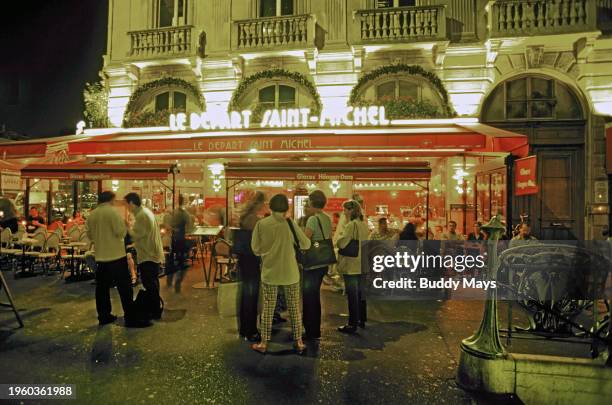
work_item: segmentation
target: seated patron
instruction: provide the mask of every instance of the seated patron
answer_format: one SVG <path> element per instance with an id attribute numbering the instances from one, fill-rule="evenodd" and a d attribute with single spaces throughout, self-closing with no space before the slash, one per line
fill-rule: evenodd
<path id="1" fill-rule="evenodd" d="M 44 218 L 40 215 L 38 210 L 35 206 L 29 209 L 29 215 L 27 218 L 26 229 L 28 233 L 33 233 L 39 228 L 46 228 L 46 224 Z"/>
<path id="2" fill-rule="evenodd" d="M 398 234 L 397 230 L 388 227 L 388 221 L 386 217 L 381 217 L 378 221 L 378 230 L 372 232 L 369 237 L 370 240 L 398 240 Z"/>

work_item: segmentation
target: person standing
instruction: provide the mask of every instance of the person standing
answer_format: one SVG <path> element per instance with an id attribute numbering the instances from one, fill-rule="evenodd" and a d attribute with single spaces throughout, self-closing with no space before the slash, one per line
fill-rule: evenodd
<path id="1" fill-rule="evenodd" d="M 303 319 L 305 331 L 305 338 L 308 340 L 318 340 L 321 336 L 321 306 L 320 291 L 323 278 L 328 272 L 328 266 L 304 269 L 303 274 Z M 310 239 L 312 243 L 332 238 L 332 219 L 322 211 L 325 206 L 327 201 L 325 194 L 319 190 L 315 190 L 309 196 L 309 206 L 312 214 L 307 220 L 304 234 Z"/>
<path id="2" fill-rule="evenodd" d="M 345 333 L 355 333 L 358 326 L 364 329 L 367 318 L 367 311 L 365 298 L 363 294 L 363 284 L 361 266 L 361 241 L 368 239 L 368 229 L 363 217 L 361 206 L 356 200 L 348 200 L 343 205 L 344 213 L 347 223 L 342 232 L 337 242 L 338 247 L 342 249 L 348 246 L 351 240 L 358 240 L 358 253 L 357 257 L 350 257 L 339 254 L 337 268 L 339 273 L 343 275 L 348 302 L 349 316 L 349 320 L 348 324 L 338 328 L 339 331 Z"/>
<path id="3" fill-rule="evenodd" d="M 111 313 L 110 289 L 116 285 L 120 297 L 124 313 L 126 327 L 138 327 L 151 325 L 148 321 L 137 320 L 132 312 L 133 292 L 128 266 L 127 257 L 124 241 L 127 231 L 126 223 L 114 206 L 115 200 L 115 194 L 110 191 L 103 191 L 98 198 L 98 205 L 91 213 L 87 221 L 87 235 L 94 245 L 95 252 L 96 270 L 95 278 L 96 282 L 95 295 L 99 324 L 103 325 L 114 322 L 117 317 Z"/>
<path id="4" fill-rule="evenodd" d="M 261 282 L 264 304 L 261 328 L 261 342 L 250 346 L 253 350 L 265 354 L 271 334 L 273 315 L 279 287 L 282 287 L 285 292 L 290 316 L 295 350 L 301 354 L 307 349 L 302 340 L 302 320 L 300 308 L 300 288 L 299 281 L 300 277 L 296 257 L 296 248 L 306 250 L 310 248 L 310 241 L 298 226 L 294 220 L 285 218 L 289 206 L 287 197 L 282 194 L 276 194 L 270 201 L 271 215 L 257 222 L 253 231 L 251 246 L 254 253 L 261 258 Z M 296 242 L 300 246 L 295 246 Z"/>
<path id="5" fill-rule="evenodd" d="M 261 338 L 260 334 L 257 328 L 258 305 L 261 275 L 260 270 L 260 260 L 253 252 L 250 247 L 252 238 L 252 232 L 260 218 L 259 215 L 263 208 L 265 203 L 265 197 L 264 193 L 257 191 L 253 197 L 245 206 L 239 218 L 240 233 L 240 237 L 244 239 L 240 244 L 241 248 L 237 253 L 238 255 L 239 274 L 241 283 L 239 317 L 239 334 L 245 339 L 252 342 L 258 342 Z M 235 245 L 239 245 L 236 240 Z"/>
<path id="6" fill-rule="evenodd" d="M 416 227 L 413 223 L 409 222 L 405 225 L 405 227 L 404 228 L 399 235 L 399 240 L 407 241 L 412 240 L 419 240 L 418 236 L 416 233 Z"/>
<path id="7" fill-rule="evenodd" d="M 513 241 L 520 240 L 536 240 L 538 239 L 534 236 L 533 236 L 531 232 L 531 228 L 529 224 L 525 222 L 524 222 L 519 226 L 518 230 L 518 234 L 512 238 Z"/>
<path id="8" fill-rule="evenodd" d="M 142 283 L 152 302 L 160 303 L 160 288 L 158 275 L 159 275 L 161 265 L 164 261 L 164 255 L 161 237 L 161 231 L 153 213 L 147 208 L 142 206 L 141 197 L 135 193 L 129 193 L 124 197 L 130 211 L 134 217 L 134 223 L 130 232 L 130 235 L 136 251 L 137 266 L 140 273 Z M 152 313 L 152 319 L 160 319 L 161 315 L 161 311 Z"/>
<path id="9" fill-rule="evenodd" d="M 188 267 L 186 262 L 188 249 L 186 237 L 187 233 L 193 228 L 193 222 L 191 217 L 184 207 L 184 199 L 183 195 L 179 195 L 178 202 L 179 206 L 172 214 L 171 222 L 172 228 L 172 238 L 170 270 L 172 274 L 167 276 L 167 286 L 170 287 L 174 281 L 174 285 L 176 293 L 180 293 L 182 280 L 183 280 L 185 271 Z M 176 273 L 176 281 L 173 273 Z"/>
<path id="10" fill-rule="evenodd" d="M 484 239 L 484 237 L 481 228 L 483 223 L 479 222 L 475 222 L 473 226 L 473 232 L 471 232 L 468 236 L 467 240 L 470 241 L 479 241 Z"/>
<path id="11" fill-rule="evenodd" d="M 9 228 L 13 234 L 17 233 L 18 229 L 18 215 L 17 210 L 13 201 L 7 198 L 2 197 L 0 200 L 0 228 L 4 229 Z"/>

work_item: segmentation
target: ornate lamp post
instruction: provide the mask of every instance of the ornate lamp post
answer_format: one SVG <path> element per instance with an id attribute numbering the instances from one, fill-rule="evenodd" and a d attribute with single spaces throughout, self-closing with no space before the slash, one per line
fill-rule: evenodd
<path id="1" fill-rule="evenodd" d="M 487 297 L 484 310 L 483 318 L 477 332 L 470 337 L 463 340 L 461 344 L 461 349 L 468 353 L 481 358 L 490 359 L 505 356 L 505 350 L 500 340 L 498 326 L 497 301 L 497 290 L 493 288 L 487 290 Z M 490 280 L 495 280 L 497 276 L 497 265 L 498 263 L 497 250 L 498 241 L 506 228 L 502 223 L 500 214 L 481 227 L 490 235 L 487 242 L 488 260 L 488 275 Z"/>

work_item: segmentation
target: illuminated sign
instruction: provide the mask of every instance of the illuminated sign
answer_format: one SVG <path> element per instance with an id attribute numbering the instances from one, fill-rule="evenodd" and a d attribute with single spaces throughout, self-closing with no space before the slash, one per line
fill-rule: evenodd
<path id="1" fill-rule="evenodd" d="M 329 109 L 324 109 L 319 116 L 312 115 L 310 109 L 306 108 L 274 109 L 265 111 L 259 123 L 259 128 L 279 129 L 284 128 L 306 128 L 310 126 L 325 127 L 345 126 L 349 127 L 358 126 L 385 126 L 390 124 L 390 120 L 386 118 L 385 108 L 381 106 L 372 106 L 368 107 L 349 107 Z M 241 112 L 235 111 L 228 112 L 222 111 L 215 111 L 189 114 L 183 113 L 171 114 L 169 126 L 172 131 L 201 130 L 250 129 L 252 124 L 251 119 L 253 112 L 246 110 Z"/>
<path id="2" fill-rule="evenodd" d="M 515 195 L 517 196 L 537 194 L 539 190 L 536 179 L 537 179 L 537 163 L 536 156 L 530 156 L 526 158 L 515 160 Z"/>

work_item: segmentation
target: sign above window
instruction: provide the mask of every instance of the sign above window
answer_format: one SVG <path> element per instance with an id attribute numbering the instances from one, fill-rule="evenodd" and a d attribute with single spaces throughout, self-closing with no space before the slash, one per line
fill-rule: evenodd
<path id="1" fill-rule="evenodd" d="M 264 111 L 258 128 L 268 128 L 273 129 L 286 128 L 328 127 L 345 126 L 349 127 L 358 126 L 385 126 L 390 124 L 390 120 L 386 118 L 385 108 L 381 106 L 372 106 L 368 107 L 349 107 L 328 109 L 323 109 L 320 115 L 311 115 L 311 110 L 307 108 L 272 109 Z M 251 117 L 253 113 L 249 110 L 228 112 L 218 111 L 187 114 L 183 113 L 171 114 L 169 124 L 171 131 L 202 130 L 247 129 L 252 127 Z"/>

